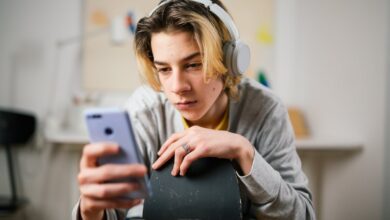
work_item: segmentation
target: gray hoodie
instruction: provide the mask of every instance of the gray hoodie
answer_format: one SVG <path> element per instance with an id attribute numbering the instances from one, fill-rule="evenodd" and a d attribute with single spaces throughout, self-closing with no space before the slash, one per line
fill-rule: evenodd
<path id="1" fill-rule="evenodd" d="M 247 176 L 241 176 L 237 171 L 237 176 L 241 190 L 241 199 L 247 210 L 246 216 L 250 219 L 295 219 L 299 220 L 310 219 L 316 219 L 313 207 L 311 194 L 308 188 L 308 181 L 301 168 L 301 162 L 295 148 L 294 135 L 285 106 L 281 102 L 272 92 L 255 81 L 244 77 L 239 86 L 239 100 L 229 99 L 229 120 L 228 131 L 242 135 L 249 140 L 256 150 L 251 171 Z M 133 93 L 126 106 L 131 118 L 137 141 L 147 167 L 151 165 L 157 158 L 157 152 L 159 148 L 171 134 L 184 130 L 180 113 L 171 105 L 163 93 L 158 93 L 146 86 L 142 86 Z M 107 219 L 124 219 L 127 210 L 106 210 Z M 73 219 L 78 219 L 78 204 L 76 204 L 73 214 Z"/>

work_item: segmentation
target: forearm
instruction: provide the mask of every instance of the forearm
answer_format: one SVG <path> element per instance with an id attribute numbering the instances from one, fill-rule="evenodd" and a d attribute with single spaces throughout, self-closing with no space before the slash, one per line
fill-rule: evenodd
<path id="1" fill-rule="evenodd" d="M 272 167 L 256 152 L 254 157 L 253 166 L 250 174 L 245 176 L 238 176 L 245 189 L 248 197 L 252 204 L 251 208 L 253 209 L 257 219 L 269 218 L 284 219 L 315 219 L 315 216 L 311 201 L 311 196 L 309 191 L 307 188 L 307 181 L 302 177 L 298 177 L 294 183 L 283 180 L 280 174 Z"/>
<path id="2" fill-rule="evenodd" d="M 252 203 L 252 209 L 253 209 L 257 219 L 266 219 L 273 218 L 277 219 L 300 220 L 310 220 L 315 219 L 315 215 L 314 211 L 309 194 L 295 189 L 291 186 L 287 184 L 283 183 L 280 185 L 280 189 L 276 197 L 272 200 L 266 203 L 262 204 Z"/>

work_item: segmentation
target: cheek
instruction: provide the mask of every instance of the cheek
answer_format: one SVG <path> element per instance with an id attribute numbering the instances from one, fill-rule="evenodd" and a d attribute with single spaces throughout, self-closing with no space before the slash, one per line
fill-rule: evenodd
<path id="1" fill-rule="evenodd" d="M 217 83 L 216 81 L 212 87 L 212 91 L 213 93 L 217 93 L 219 94 L 223 89 L 223 83 L 218 81 Z"/>
<path id="2" fill-rule="evenodd" d="M 158 81 L 160 85 L 160 90 L 163 91 L 167 91 L 167 87 L 168 85 L 167 80 L 159 76 L 158 79 Z"/>
<path id="3" fill-rule="evenodd" d="M 219 96 L 223 89 L 223 88 L 222 84 L 218 82 L 219 83 L 215 83 L 211 86 L 210 86 L 208 90 L 210 92 L 206 92 L 205 95 L 211 99 L 215 99 Z"/>

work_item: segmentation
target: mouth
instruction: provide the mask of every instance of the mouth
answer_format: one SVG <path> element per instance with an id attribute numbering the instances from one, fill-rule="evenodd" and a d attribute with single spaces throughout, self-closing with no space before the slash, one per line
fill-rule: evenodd
<path id="1" fill-rule="evenodd" d="M 196 105 L 197 101 L 183 101 L 175 103 L 175 107 L 176 106 L 178 110 L 187 110 L 192 108 Z"/>

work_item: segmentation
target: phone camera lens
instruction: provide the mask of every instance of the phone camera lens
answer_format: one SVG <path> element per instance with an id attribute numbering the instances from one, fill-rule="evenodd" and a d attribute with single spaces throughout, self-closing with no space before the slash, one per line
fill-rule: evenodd
<path id="1" fill-rule="evenodd" d="M 106 128 L 105 129 L 105 134 L 107 135 L 111 135 L 113 132 L 112 128 L 108 127 Z"/>

